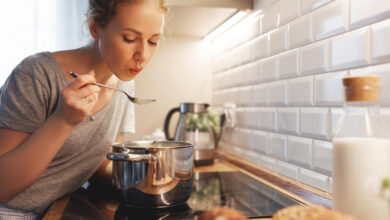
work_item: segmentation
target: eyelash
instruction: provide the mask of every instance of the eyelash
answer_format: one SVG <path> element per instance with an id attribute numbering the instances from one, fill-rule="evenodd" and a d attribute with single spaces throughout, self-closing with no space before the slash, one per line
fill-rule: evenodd
<path id="1" fill-rule="evenodd" d="M 159 44 L 156 42 L 148 41 L 149 44 L 153 46 L 157 46 Z"/>
<path id="2" fill-rule="evenodd" d="M 135 40 L 131 40 L 125 37 L 123 37 L 123 40 L 128 43 L 132 43 L 136 41 Z"/>
<path id="3" fill-rule="evenodd" d="M 135 40 L 131 40 L 125 37 L 123 37 L 123 40 L 127 43 L 131 43 L 135 42 Z M 157 46 L 159 44 L 157 42 L 149 41 L 148 42 L 149 44 L 153 46 Z"/>

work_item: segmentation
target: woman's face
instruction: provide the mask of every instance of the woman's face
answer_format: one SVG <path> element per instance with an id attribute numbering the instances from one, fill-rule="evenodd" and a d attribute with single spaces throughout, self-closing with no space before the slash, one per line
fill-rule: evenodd
<path id="1" fill-rule="evenodd" d="M 165 16 L 165 12 L 153 4 L 146 2 L 136 4 L 122 3 L 116 9 L 116 15 L 103 27 L 97 27 L 99 49 L 104 60 L 109 67 L 119 79 L 126 81 L 132 80 L 144 68 L 156 51 L 158 43 L 162 34 Z"/>

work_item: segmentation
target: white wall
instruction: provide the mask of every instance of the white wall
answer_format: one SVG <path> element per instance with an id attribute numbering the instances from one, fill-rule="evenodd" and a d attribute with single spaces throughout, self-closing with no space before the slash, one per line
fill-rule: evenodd
<path id="1" fill-rule="evenodd" d="M 237 123 L 235 128 L 226 130 L 220 143 L 221 148 L 236 155 L 294 179 L 328 192 L 332 192 L 332 146 L 331 139 L 334 126 L 342 111 L 343 97 L 342 76 L 374 73 L 382 75 L 382 99 L 383 111 L 388 118 L 390 98 L 390 13 L 389 0 L 268 0 L 254 4 L 257 10 L 251 18 L 233 28 L 214 41 L 213 48 L 214 53 L 213 88 L 213 104 L 222 106 L 225 102 L 233 102 L 237 104 Z"/>
<path id="2" fill-rule="evenodd" d="M 211 102 L 211 79 L 212 75 L 211 64 L 211 44 L 198 39 L 179 37 L 172 37 L 163 40 L 157 52 L 143 72 L 135 79 L 136 91 L 135 93 L 137 97 L 144 97 L 158 99 L 155 103 L 144 105 L 135 105 L 136 121 L 136 134 L 127 134 L 126 139 L 131 140 L 140 140 L 142 137 L 151 133 L 157 128 L 163 129 L 163 125 L 165 117 L 169 110 L 174 107 L 178 107 L 181 102 Z M 172 123 L 172 128 L 171 132 L 173 132 L 176 123 Z M 176 117 L 171 120 L 176 120 Z"/>
<path id="3" fill-rule="evenodd" d="M 35 53 L 43 51 L 53 51 L 71 49 L 85 45 L 91 39 L 85 22 L 86 18 L 85 14 L 87 10 L 88 4 L 88 0 L 15 0 L 13 1 L 5 1 L 2 5 L 2 13 L 0 13 L 0 24 L 1 28 L 0 35 L 0 46 L 1 50 L 0 59 L 0 85 L 2 85 L 15 66 L 26 57 Z"/>

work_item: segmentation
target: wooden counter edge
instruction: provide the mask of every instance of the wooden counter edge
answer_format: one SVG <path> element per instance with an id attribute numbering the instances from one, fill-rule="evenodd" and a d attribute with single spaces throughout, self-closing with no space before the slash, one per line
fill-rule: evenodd
<path id="1" fill-rule="evenodd" d="M 233 170 L 234 169 L 240 171 L 254 178 L 260 182 L 271 187 L 284 194 L 306 205 L 312 206 L 317 205 L 321 205 L 326 207 L 331 208 L 331 194 L 302 183 L 285 176 L 264 168 L 262 168 L 258 165 L 254 164 L 243 159 L 219 150 L 217 150 L 217 155 L 222 158 L 226 161 L 231 164 Z"/>

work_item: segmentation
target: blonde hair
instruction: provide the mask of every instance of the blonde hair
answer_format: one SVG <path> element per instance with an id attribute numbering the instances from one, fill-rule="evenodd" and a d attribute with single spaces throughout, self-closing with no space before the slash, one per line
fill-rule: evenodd
<path id="1" fill-rule="evenodd" d="M 166 14 L 168 10 L 167 5 L 167 0 L 89 0 L 88 14 L 87 15 L 89 19 L 93 19 L 94 22 L 98 25 L 102 27 L 104 27 L 109 21 L 111 19 L 115 16 L 115 10 L 118 5 L 124 3 L 135 3 L 144 2 L 148 1 L 154 3 L 164 11 L 165 11 Z"/>

